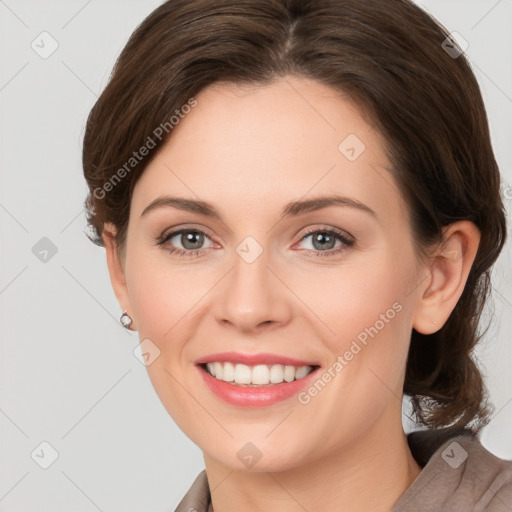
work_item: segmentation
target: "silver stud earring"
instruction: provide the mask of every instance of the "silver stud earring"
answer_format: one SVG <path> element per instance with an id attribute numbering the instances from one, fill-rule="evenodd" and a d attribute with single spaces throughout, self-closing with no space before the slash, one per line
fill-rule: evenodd
<path id="1" fill-rule="evenodd" d="M 123 311 L 123 312 L 120 318 L 120 323 L 127 329 L 131 330 L 130 327 L 130 326 L 132 323 L 132 319 L 127 313 L 127 311 Z"/>
<path id="2" fill-rule="evenodd" d="M 432 320 L 432 323 L 434 324 L 438 323 L 436 321 Z"/>

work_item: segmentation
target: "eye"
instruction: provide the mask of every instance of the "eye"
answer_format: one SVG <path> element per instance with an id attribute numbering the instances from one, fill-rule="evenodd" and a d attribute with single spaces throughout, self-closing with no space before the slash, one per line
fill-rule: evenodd
<path id="1" fill-rule="evenodd" d="M 188 228 L 184 228 L 161 236 L 158 240 L 158 245 L 168 244 L 167 249 L 169 253 L 178 255 L 179 256 L 197 256 L 204 252 L 206 252 L 209 247 L 204 248 L 203 245 L 207 239 L 211 241 L 209 236 L 201 230 Z"/>
<path id="2" fill-rule="evenodd" d="M 213 246 L 213 242 L 209 236 L 199 229 L 187 228 L 183 228 L 160 236 L 157 240 L 157 245 L 162 245 L 170 253 L 180 257 L 189 257 L 200 256 Z M 320 257 L 337 255 L 355 244 L 355 240 L 347 234 L 339 230 L 332 228 L 324 229 L 314 228 L 303 234 L 299 244 L 311 238 L 312 248 L 303 249 L 307 252 L 311 252 L 315 255 Z M 205 241 L 211 241 L 210 245 L 204 247 Z"/>
<path id="3" fill-rule="evenodd" d="M 311 238 L 311 244 L 312 248 L 306 248 L 307 251 L 311 251 L 319 256 L 332 256 L 340 253 L 355 244 L 355 240 L 345 233 L 334 228 L 322 229 L 314 228 L 305 233 L 301 239 L 301 243 Z"/>

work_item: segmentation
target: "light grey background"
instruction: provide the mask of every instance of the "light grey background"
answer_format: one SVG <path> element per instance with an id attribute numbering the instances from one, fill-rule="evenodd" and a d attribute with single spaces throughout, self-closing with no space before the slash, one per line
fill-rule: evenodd
<path id="1" fill-rule="evenodd" d="M 154 0 L 32 0 L 0 0 L 0 123 L 1 131 L 0 226 L 0 306 L 2 312 L 0 358 L 0 512 L 105 511 L 172 511 L 203 466 L 202 453 L 176 426 L 155 395 L 145 368 L 132 353 L 138 343 L 137 333 L 129 333 L 118 324 L 120 312 L 109 282 L 104 252 L 86 239 L 83 206 L 86 190 L 81 167 L 81 146 L 86 116 L 106 82 L 115 60 L 134 28 L 161 2 Z M 419 1 L 451 31 L 457 31 L 469 44 L 467 52 L 486 101 L 496 156 L 506 182 L 503 190 L 508 212 L 509 230 L 512 205 L 512 31 L 512 0 Z M 512 390 L 510 382 L 512 300 L 510 242 L 495 267 L 494 322 L 477 353 L 496 409 L 493 419 L 480 438 L 486 447 L 501 457 L 512 458 Z M 45 60 L 30 47 L 46 30 L 60 46 Z M 51 449 L 40 443 L 48 442 L 59 454 L 48 470 L 40 467 L 51 455 Z M 50 239 L 58 252 L 45 254 L 43 237 Z M 406 430 L 415 428 L 405 417 Z M 46 51 L 52 42 L 46 38 Z"/>

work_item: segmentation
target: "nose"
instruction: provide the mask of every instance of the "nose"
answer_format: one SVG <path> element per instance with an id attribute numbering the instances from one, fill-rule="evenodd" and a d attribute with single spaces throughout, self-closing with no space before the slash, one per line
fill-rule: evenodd
<path id="1" fill-rule="evenodd" d="M 268 253 L 264 251 L 255 261 L 249 262 L 235 253 L 233 267 L 223 281 L 222 285 L 218 290 L 218 296 L 216 300 L 215 313 L 217 321 L 236 329 L 241 332 L 248 333 L 266 330 L 271 330 L 286 325 L 293 315 L 292 294 L 283 282 L 285 281 L 269 260 Z"/>

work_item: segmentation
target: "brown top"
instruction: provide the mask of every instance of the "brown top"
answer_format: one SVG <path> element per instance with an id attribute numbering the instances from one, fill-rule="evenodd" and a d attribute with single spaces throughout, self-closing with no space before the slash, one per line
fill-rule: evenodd
<path id="1" fill-rule="evenodd" d="M 423 469 L 421 473 L 396 503 L 391 512 L 512 512 L 512 461 L 500 459 L 485 449 L 477 438 L 468 430 L 463 429 L 455 431 L 446 429 L 417 431 L 407 435 L 408 443 L 414 458 Z M 207 512 L 210 504 L 210 493 L 205 469 L 196 478 L 189 490 L 178 505 L 174 512 Z"/>

